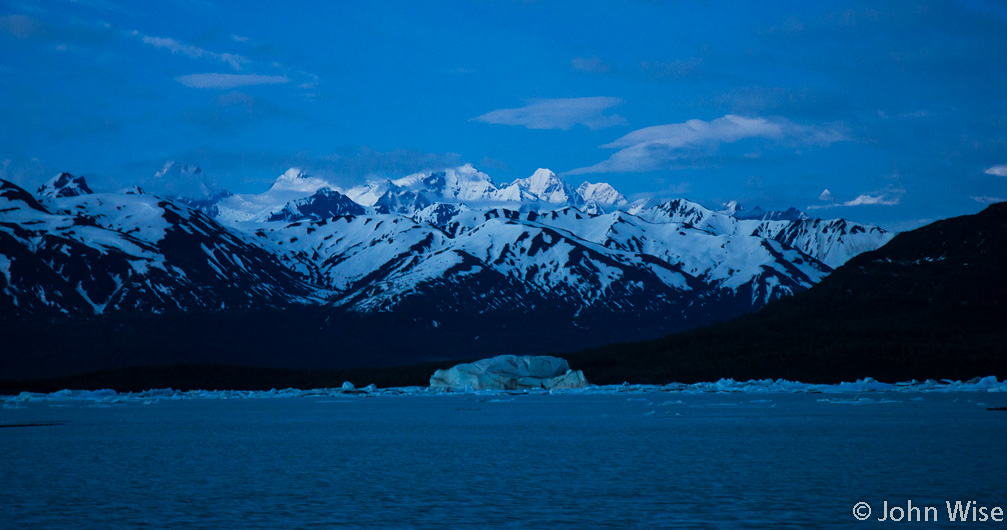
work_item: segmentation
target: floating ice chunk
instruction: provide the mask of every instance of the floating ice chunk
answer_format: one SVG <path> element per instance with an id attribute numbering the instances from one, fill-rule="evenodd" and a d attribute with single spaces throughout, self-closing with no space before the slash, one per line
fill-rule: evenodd
<path id="1" fill-rule="evenodd" d="M 870 391 L 886 391 L 895 390 L 898 388 L 896 385 L 881 383 L 870 377 L 866 377 L 866 378 L 858 380 L 854 383 L 840 383 L 837 388 L 841 391 L 857 392 Z"/>
<path id="2" fill-rule="evenodd" d="M 355 390 L 355 387 L 351 382 L 347 381 L 342 383 L 341 389 L 344 391 L 351 391 Z"/>
<path id="3" fill-rule="evenodd" d="M 994 376 L 985 376 L 975 383 L 975 387 L 978 389 L 991 389 L 999 387 L 1000 385 L 996 377 Z"/>
<path id="4" fill-rule="evenodd" d="M 572 371 L 564 359 L 548 356 L 524 356 L 504 355 L 470 363 L 460 364 L 448 369 L 437 370 L 430 379 L 430 387 L 434 389 L 446 389 L 456 391 L 543 389 L 573 389 L 587 387 L 587 381 L 582 371 Z"/>

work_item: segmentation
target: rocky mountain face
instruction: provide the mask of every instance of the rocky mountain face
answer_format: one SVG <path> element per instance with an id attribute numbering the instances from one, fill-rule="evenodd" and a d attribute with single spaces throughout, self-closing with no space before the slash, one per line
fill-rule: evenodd
<path id="1" fill-rule="evenodd" d="M 313 300 L 316 288 L 303 281 L 298 274 L 277 263 L 272 255 L 245 235 L 222 226 L 202 212 L 146 193 L 60 195 L 43 203 L 11 183 L 0 180 L 0 305 L 5 315 L 43 313 L 91 315 L 114 311 L 164 311 L 288 305 Z M 76 187 L 81 181 L 69 181 Z"/>
<path id="2" fill-rule="evenodd" d="M 52 178 L 38 189 L 36 194 L 41 197 L 55 198 L 68 197 L 72 197 L 93 193 L 87 185 L 83 177 L 74 176 L 69 173 L 64 172 Z"/>

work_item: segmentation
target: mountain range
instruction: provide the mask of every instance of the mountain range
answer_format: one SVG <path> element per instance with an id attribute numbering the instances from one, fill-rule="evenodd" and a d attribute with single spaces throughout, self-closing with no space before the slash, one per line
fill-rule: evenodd
<path id="1" fill-rule="evenodd" d="M 1007 370 L 1007 276 L 1002 271 L 1007 258 L 1007 203 L 994 203 L 979 213 L 939 221 L 898 235 L 883 247 L 857 255 L 812 288 L 794 296 L 775 300 L 754 314 L 645 342 L 610 345 L 568 356 L 571 364 L 599 383 L 707 381 L 730 377 L 739 380 L 771 378 L 831 383 L 871 377 L 890 382 L 932 379 L 964 380 L 989 375 L 1003 377 Z"/>
<path id="2" fill-rule="evenodd" d="M 240 345 L 248 359 L 266 359 L 270 353 L 238 336 L 270 315 L 312 337 L 301 338 L 342 350 L 337 354 L 299 352 L 272 364 L 380 363 L 392 359 L 419 361 L 472 355 L 474 350 L 532 353 L 558 348 L 654 337 L 751 312 L 774 300 L 809 289 L 854 255 L 883 246 L 893 235 L 877 227 L 841 220 L 812 219 L 798 212 L 746 212 L 735 205 L 718 212 L 683 199 L 654 203 L 628 200 L 608 184 L 585 183 L 575 189 L 548 169 L 503 186 L 469 165 L 342 189 L 294 168 L 284 173 L 262 195 L 233 194 L 198 182 L 201 169 L 169 163 L 154 179 L 187 180 L 191 196 L 150 194 L 138 187 L 95 194 L 83 179 L 66 173 L 54 177 L 34 194 L 0 180 L 0 308 L 6 335 L 29 355 L 45 349 L 45 355 L 106 359 L 90 368 L 129 364 L 127 352 L 101 351 L 98 329 L 117 329 L 124 349 L 139 344 L 171 361 L 172 351 L 152 344 L 160 334 L 152 329 L 171 318 L 184 328 L 224 320 L 234 323 L 195 335 Z M 23 376 L 39 363 L 23 358 L 0 365 L 0 376 Z M 67 338 L 28 336 L 29 323 L 63 326 Z M 395 322 L 397 338 L 373 339 L 388 322 Z M 71 328 L 94 339 L 72 341 Z M 290 335 L 282 326 L 271 331 L 279 336 Z"/>

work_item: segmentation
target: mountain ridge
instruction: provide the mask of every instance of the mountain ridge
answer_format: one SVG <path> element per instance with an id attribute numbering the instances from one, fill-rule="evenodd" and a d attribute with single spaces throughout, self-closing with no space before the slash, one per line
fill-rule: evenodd
<path id="1" fill-rule="evenodd" d="M 226 344 L 220 331 L 241 329 L 230 314 L 245 314 L 249 326 L 266 325 L 268 318 L 301 327 L 275 315 L 301 313 L 314 327 L 301 330 L 291 358 L 318 364 L 330 361 L 301 349 L 323 344 L 364 352 L 377 363 L 409 361 L 373 345 L 366 334 L 381 334 L 380 323 L 395 321 L 397 338 L 379 344 L 397 351 L 412 351 L 430 361 L 470 355 L 473 348 L 487 351 L 486 337 L 494 337 L 492 352 L 540 353 L 566 344 L 588 346 L 659 335 L 733 317 L 810 288 L 832 271 L 816 254 L 830 260 L 852 247 L 881 245 L 890 235 L 880 229 L 842 221 L 838 224 L 734 219 L 685 200 L 669 201 L 631 214 L 622 210 L 590 214 L 569 205 L 535 202 L 472 208 L 461 202 L 434 202 L 410 213 L 383 213 L 356 203 L 338 191 L 323 187 L 306 196 L 319 182 L 294 169 L 269 190 L 272 197 L 293 197 L 275 221 L 226 223 L 228 202 L 247 199 L 236 195 L 216 204 L 220 215 L 133 187 L 121 193 L 90 193 L 68 197 L 37 197 L 7 182 L 0 189 L 0 313 L 8 339 L 30 352 L 45 348 L 55 353 L 122 363 L 129 353 L 105 353 L 96 330 L 119 329 L 124 338 L 119 347 L 142 343 L 166 362 L 197 362 L 152 342 L 172 342 L 158 328 L 170 313 L 180 329 Z M 392 182 L 375 192 L 449 189 L 454 196 L 481 197 L 494 192 L 487 177 L 471 168 L 453 175 L 433 173 Z M 28 321 L 75 330 L 79 340 L 32 337 Z M 269 358 L 263 347 L 274 342 L 261 335 L 255 344 L 238 340 L 251 359 Z M 351 363 L 347 354 L 331 353 L 332 358 Z M 206 329 L 200 321 L 220 323 L 217 329 Z M 531 193 L 512 183 L 506 190 Z M 266 200 L 254 205 L 267 212 Z"/>
<path id="2" fill-rule="evenodd" d="M 583 351 L 567 358 L 601 383 L 629 380 L 636 382 L 691 382 L 723 378 L 748 379 L 779 378 L 809 382 L 850 381 L 869 376 L 888 381 L 935 379 L 963 379 L 1007 372 L 1007 331 L 1001 323 L 1007 314 L 1007 277 L 1001 272 L 1007 256 L 1007 203 L 995 203 L 977 214 L 946 219 L 896 236 L 885 246 L 855 256 L 815 286 L 792 297 L 777 299 L 758 311 L 732 320 L 645 342 L 619 344 Z"/>

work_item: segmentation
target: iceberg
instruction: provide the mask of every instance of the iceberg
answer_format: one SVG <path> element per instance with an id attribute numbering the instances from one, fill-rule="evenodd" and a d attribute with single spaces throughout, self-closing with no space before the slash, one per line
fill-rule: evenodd
<path id="1" fill-rule="evenodd" d="M 435 389 L 462 390 L 515 390 L 538 389 L 554 390 L 584 388 L 588 383 L 582 371 L 571 370 L 565 359 L 549 356 L 525 356 L 504 355 L 469 363 L 460 364 L 448 369 L 437 370 L 430 379 L 430 388 Z"/>

